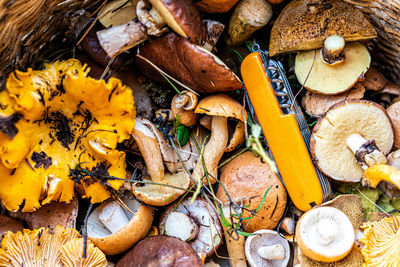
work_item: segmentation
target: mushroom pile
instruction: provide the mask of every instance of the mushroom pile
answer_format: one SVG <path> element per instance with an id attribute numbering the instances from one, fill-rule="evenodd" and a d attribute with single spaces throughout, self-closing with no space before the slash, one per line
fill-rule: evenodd
<path id="1" fill-rule="evenodd" d="M 390 249 L 397 245 L 399 217 L 393 216 L 400 208 L 400 153 L 400 97 L 400 86 L 386 78 L 370 53 L 368 43 L 378 36 L 374 26 L 361 10 L 343 0 L 222 0 L 112 0 L 66 15 L 65 51 L 40 66 L 10 72 L 4 89 L 0 87 L 0 266 L 237 266 L 388 266 L 396 263 L 397 255 Z M 262 55 L 282 62 L 298 102 L 309 127 L 311 139 L 305 141 L 313 165 L 331 180 L 334 199 L 318 205 L 314 203 L 305 210 L 295 206 L 287 192 L 290 180 L 283 182 L 268 145 L 257 119 L 239 72 L 244 57 L 260 47 L 269 52 Z M 272 83 L 280 82 L 268 67 L 267 72 Z M 300 198 L 308 194 L 297 189 Z M 365 202 L 373 206 L 368 213 Z"/>

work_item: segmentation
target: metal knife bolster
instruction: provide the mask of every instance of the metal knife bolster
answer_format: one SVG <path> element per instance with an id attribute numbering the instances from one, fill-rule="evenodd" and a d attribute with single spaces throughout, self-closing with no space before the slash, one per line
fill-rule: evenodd
<path id="1" fill-rule="evenodd" d="M 303 151 L 304 157 L 309 157 L 304 161 L 310 161 L 310 143 L 311 133 L 302 112 L 293 95 L 292 91 L 281 62 L 270 59 L 267 52 L 261 50 L 257 44 L 253 46 L 253 53 L 246 57 L 242 64 L 242 75 L 246 88 L 246 94 L 252 117 L 257 117 L 260 122 L 260 115 L 266 116 L 260 123 L 263 129 L 267 142 L 274 142 L 278 139 L 269 133 L 270 129 L 273 125 L 266 125 L 266 122 L 271 122 L 271 118 L 265 115 L 266 112 L 269 116 L 279 116 L 278 120 L 287 121 L 293 115 L 297 124 L 297 129 L 280 129 L 283 131 L 300 131 L 303 140 L 298 140 L 293 142 L 304 142 L 307 152 Z M 332 192 L 328 178 L 324 175 L 313 165 L 314 174 L 317 178 L 322 189 L 323 201 L 327 200 L 331 197 Z M 294 179 L 282 176 L 282 170 L 280 170 L 281 175 L 287 189 L 291 187 L 287 183 Z M 277 159 L 277 150 L 282 148 L 270 147 L 274 144 L 268 144 L 275 159 Z M 303 206 L 299 209 L 305 210 L 303 203 L 298 205 L 293 201 L 296 206 Z M 271 96 L 267 90 L 272 90 L 275 100 Z M 278 168 L 285 165 L 283 163 L 277 162 Z M 257 96 L 253 90 L 254 87 L 258 87 Z M 274 103 L 279 106 L 280 111 L 276 111 Z M 283 159 L 280 155 L 279 160 L 290 161 L 290 159 Z M 293 157 L 303 158 L 300 155 L 290 155 Z M 252 102 L 257 103 L 257 107 L 254 107 Z M 282 135 L 288 137 L 287 133 Z M 264 88 L 259 87 L 265 84 Z M 258 78 L 258 82 L 253 80 Z M 265 103 L 260 102 L 265 100 Z M 289 195 L 291 193 L 288 189 Z"/>

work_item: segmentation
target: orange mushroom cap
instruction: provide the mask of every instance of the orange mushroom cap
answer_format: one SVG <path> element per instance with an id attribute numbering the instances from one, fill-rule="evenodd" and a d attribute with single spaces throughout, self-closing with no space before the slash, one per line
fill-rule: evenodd
<path id="1" fill-rule="evenodd" d="M 103 80 L 97 80 L 87 77 L 90 69 L 75 59 L 47 64 L 45 69 L 39 71 L 29 68 L 26 72 L 16 71 L 9 76 L 5 90 L 0 93 L 0 173 L 0 198 L 8 210 L 17 211 L 23 202 L 22 211 L 34 211 L 43 205 L 53 201 L 70 202 L 74 194 L 74 181 L 70 178 L 71 170 L 78 166 L 89 170 L 100 169 L 112 176 L 124 178 L 126 174 L 125 165 L 125 153 L 115 149 L 117 144 L 128 138 L 134 127 L 135 110 L 132 92 L 130 88 L 122 85 L 120 80 L 112 78 L 107 83 Z M 103 180 L 101 185 L 95 177 L 82 177 L 81 181 L 85 190 L 85 197 L 91 198 L 92 203 L 101 202 L 110 196 L 104 185 L 106 183 L 116 190 L 124 183 L 120 180 Z"/>

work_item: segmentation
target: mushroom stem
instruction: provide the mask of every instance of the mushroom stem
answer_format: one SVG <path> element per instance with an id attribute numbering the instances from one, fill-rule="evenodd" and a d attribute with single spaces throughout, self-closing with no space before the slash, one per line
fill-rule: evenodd
<path id="1" fill-rule="evenodd" d="M 321 50 L 321 55 L 323 62 L 330 65 L 334 65 L 342 62 L 345 60 L 344 49 L 345 43 L 344 38 L 338 35 L 332 35 L 325 39 L 323 48 Z"/>
<path id="2" fill-rule="evenodd" d="M 346 140 L 346 144 L 352 151 L 355 155 L 357 159 L 358 163 L 362 165 L 363 169 L 367 169 L 370 166 L 378 164 L 386 164 L 387 162 L 386 156 L 382 153 L 376 145 L 374 140 L 367 140 L 357 133 L 348 136 Z"/>
<path id="3" fill-rule="evenodd" d="M 205 173 L 205 168 L 211 177 L 210 182 L 214 184 L 217 177 L 218 169 L 218 164 L 221 158 L 225 151 L 227 145 L 228 139 L 228 132 L 227 117 L 217 116 L 213 116 L 211 124 L 211 136 L 209 142 L 206 144 L 203 155 L 204 163 L 205 166 L 203 166 L 203 162 L 197 162 L 195 170 L 193 174 L 194 180 L 198 181 L 203 178 L 206 182 L 208 177 L 203 177 Z"/>
<path id="4" fill-rule="evenodd" d="M 285 254 L 286 252 L 284 247 L 280 244 L 274 244 L 276 245 L 267 246 L 263 246 L 258 248 L 258 252 L 259 256 L 265 259 L 270 260 L 281 260 L 285 259 Z"/>
<path id="5" fill-rule="evenodd" d="M 124 211 L 117 201 L 111 201 L 109 202 L 103 206 L 99 214 L 99 219 L 107 228 L 109 230 L 113 233 L 117 232 L 130 222 L 129 221 Z"/>
<path id="6" fill-rule="evenodd" d="M 334 240 L 337 235 L 338 231 L 338 227 L 337 223 L 333 220 L 331 219 L 325 218 L 320 220 L 317 224 L 317 234 L 319 235 L 320 239 L 317 240 L 323 245 L 326 245 L 330 243 Z"/>
<path id="7" fill-rule="evenodd" d="M 158 25 L 160 28 L 166 25 L 167 23 L 161 14 L 154 8 L 152 8 L 149 12 L 149 13 L 154 20 Z"/>
<path id="8" fill-rule="evenodd" d="M 197 236 L 199 232 L 199 228 L 195 221 L 187 215 L 181 212 L 171 212 L 168 216 L 165 223 L 165 234 L 169 236 L 173 236 L 181 239 L 186 242 L 193 240 Z"/>

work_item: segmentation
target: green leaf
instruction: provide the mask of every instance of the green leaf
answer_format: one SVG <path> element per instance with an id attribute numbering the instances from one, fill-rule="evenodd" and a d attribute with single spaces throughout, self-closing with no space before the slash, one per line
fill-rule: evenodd
<path id="1" fill-rule="evenodd" d="M 243 236 L 248 236 L 246 237 L 251 236 L 254 235 L 252 233 L 248 233 L 244 231 L 238 230 L 237 233 Z"/>
<path id="2" fill-rule="evenodd" d="M 270 186 L 266 191 L 264 194 L 263 198 L 256 210 L 257 213 L 260 209 L 261 209 L 265 202 L 266 198 L 267 195 L 272 186 Z"/>
<path id="3" fill-rule="evenodd" d="M 189 140 L 190 132 L 189 128 L 181 124 L 180 123 L 177 127 L 176 136 L 177 140 L 181 147 L 185 146 Z"/>
<path id="4" fill-rule="evenodd" d="M 231 225 L 226 219 L 222 210 L 221 206 L 217 207 L 219 208 L 220 215 L 221 217 L 221 221 L 224 227 L 231 227 Z"/>

